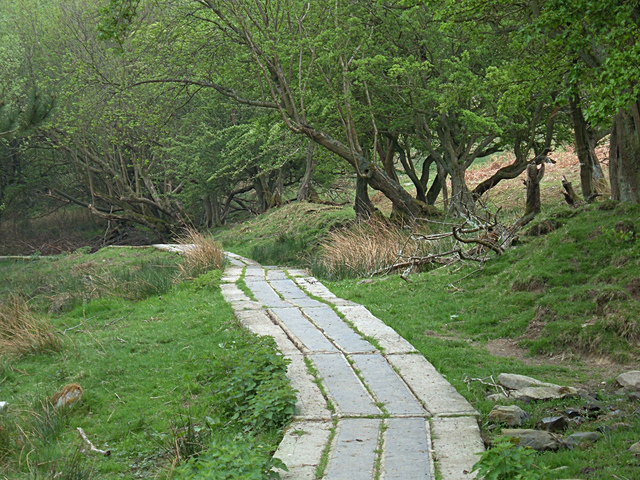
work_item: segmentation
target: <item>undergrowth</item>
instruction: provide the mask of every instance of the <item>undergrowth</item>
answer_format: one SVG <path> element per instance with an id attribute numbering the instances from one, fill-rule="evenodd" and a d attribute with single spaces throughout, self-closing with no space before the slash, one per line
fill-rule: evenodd
<path id="1" fill-rule="evenodd" d="M 320 246 L 320 250 L 312 268 L 315 274 L 323 277 L 334 278 L 362 277 L 371 275 L 390 266 L 414 256 L 422 256 L 432 252 L 433 246 L 425 242 L 418 241 L 413 235 L 411 229 L 406 229 L 375 216 L 366 221 L 358 222 L 346 228 L 330 232 Z"/>
<path id="2" fill-rule="evenodd" d="M 25 355 L 0 356 L 0 383 L 7 406 L 0 414 L 0 478 L 14 480 L 55 479 L 80 480 L 167 478 L 207 469 L 209 477 L 199 475 L 194 478 L 263 478 L 273 466 L 280 466 L 270 458 L 282 436 L 282 430 L 293 413 L 295 397 L 286 377 L 286 364 L 271 342 L 261 340 L 242 329 L 219 291 L 221 270 L 210 270 L 187 282 L 179 269 L 180 256 L 147 249 L 116 248 L 89 255 L 83 252 L 30 262 L 0 262 L 0 293 L 8 299 L 7 284 L 27 298 L 33 315 L 48 318 L 56 338 L 64 338 L 63 348 L 44 355 L 43 348 Z M 163 277 L 162 288 L 145 290 L 145 298 L 117 291 L 135 287 L 116 284 L 123 276 L 123 270 L 136 279 L 136 272 L 144 271 L 144 279 Z M 85 395 L 72 408 L 61 410 L 53 409 L 47 400 L 69 383 L 80 383 Z M 110 457 L 79 451 L 86 446 L 78 436 L 77 427 L 81 427 L 97 448 L 112 450 Z M 73 300 L 50 316 L 44 314 L 59 295 L 69 295 Z M 106 293 L 96 283 L 96 274 L 117 279 Z M 259 471 L 261 477 L 250 476 Z"/>
<path id="3" fill-rule="evenodd" d="M 27 354 L 34 354 L 44 352 L 55 352 L 60 350 L 62 346 L 62 341 L 46 317 L 34 314 L 21 296 L 12 294 L 5 300 L 0 302 L 0 357 L 6 356 L 15 357 Z"/>
<path id="4" fill-rule="evenodd" d="M 224 253 L 219 243 L 213 239 L 210 235 L 204 234 L 190 227 L 184 235 L 178 238 L 178 243 L 182 245 L 185 249 L 182 255 L 182 260 L 179 265 L 179 269 L 183 277 L 187 279 L 196 277 L 205 272 L 212 269 L 221 269 L 224 264 Z"/>

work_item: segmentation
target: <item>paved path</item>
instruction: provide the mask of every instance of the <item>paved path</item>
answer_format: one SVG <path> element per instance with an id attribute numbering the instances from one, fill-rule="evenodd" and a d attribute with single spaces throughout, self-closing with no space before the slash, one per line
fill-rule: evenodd
<path id="1" fill-rule="evenodd" d="M 470 479 L 468 472 L 479 457 L 475 454 L 483 450 L 475 410 L 435 369 L 414 347 L 362 306 L 337 297 L 304 270 L 263 267 L 253 261 L 228 253 L 231 264 L 225 271 L 221 287 L 223 294 L 244 326 L 259 335 L 272 336 L 283 354 L 291 360 L 287 374 L 298 393 L 297 413 L 276 453 L 290 471 L 282 473 L 282 479 L 307 480 L 321 478 L 327 480 L 435 480 L 436 469 L 443 480 Z M 251 298 L 238 287 L 241 279 L 251 292 Z"/>

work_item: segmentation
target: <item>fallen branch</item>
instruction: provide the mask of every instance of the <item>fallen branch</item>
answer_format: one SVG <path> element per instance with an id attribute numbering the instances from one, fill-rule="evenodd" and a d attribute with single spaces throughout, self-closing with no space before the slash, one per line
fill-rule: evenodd
<path id="1" fill-rule="evenodd" d="M 509 392 L 501 385 L 496 382 L 492 376 L 486 377 L 491 381 L 487 382 L 485 379 L 479 378 L 473 378 L 466 376 L 463 380 L 468 386 L 472 382 L 477 382 L 483 385 L 489 386 L 494 388 L 501 393 L 507 397 L 509 396 Z"/>
<path id="2" fill-rule="evenodd" d="M 77 427 L 77 430 L 80 436 L 88 446 L 90 451 L 98 453 L 104 456 L 108 456 L 111 454 L 111 450 L 103 450 L 99 449 L 93 445 L 94 444 L 90 441 L 81 427 Z M 83 449 L 82 451 L 84 452 L 87 450 Z"/>

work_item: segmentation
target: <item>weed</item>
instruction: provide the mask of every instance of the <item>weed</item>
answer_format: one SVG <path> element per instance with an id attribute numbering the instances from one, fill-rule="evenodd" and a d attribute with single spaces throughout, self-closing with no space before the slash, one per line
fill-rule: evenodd
<path id="1" fill-rule="evenodd" d="M 286 465 L 280 460 L 271 456 L 271 452 L 267 451 L 264 446 L 257 443 L 250 437 L 239 434 L 230 441 L 226 438 L 215 435 L 206 453 L 197 458 L 193 458 L 186 464 L 175 470 L 176 476 L 180 480 L 193 480 L 197 479 L 216 480 L 235 480 L 239 479 L 248 480 L 280 479 L 280 475 L 274 469 L 276 468 L 287 471 Z"/>
<path id="2" fill-rule="evenodd" d="M 7 356 L 18 357 L 23 355 L 44 352 L 59 351 L 62 347 L 62 342 L 47 319 L 33 314 L 24 299 L 17 295 L 12 295 L 5 301 L 0 303 L 0 356 Z"/>
<path id="3" fill-rule="evenodd" d="M 193 228 L 189 228 L 183 236 L 178 238 L 178 242 L 185 247 L 181 264 L 179 266 L 181 273 L 184 278 L 192 278 L 213 269 L 221 269 L 224 263 L 224 253 L 219 243 L 210 236 L 199 232 Z"/>
<path id="4" fill-rule="evenodd" d="M 167 446 L 167 450 L 173 459 L 171 465 L 176 465 L 195 457 L 202 453 L 207 448 L 211 435 L 211 430 L 206 426 L 197 425 L 190 414 L 185 414 L 180 416 L 172 422 L 170 429 L 169 442 Z"/>
<path id="5" fill-rule="evenodd" d="M 473 467 L 472 472 L 477 472 L 478 480 L 547 480 L 549 469 L 534 464 L 536 452 L 528 447 L 521 448 L 507 440 L 502 440 L 495 443 L 493 447 L 482 453 L 480 459 Z"/>
<path id="6" fill-rule="evenodd" d="M 287 368 L 288 360 L 276 353 L 268 339 L 256 339 L 252 337 L 243 340 L 252 350 L 251 355 L 230 355 L 212 359 L 210 373 L 204 377 L 214 386 L 215 400 L 215 410 L 221 422 L 225 423 L 231 420 L 243 425 L 250 431 L 273 428 L 283 428 L 294 414 L 296 400 L 295 393 L 284 376 Z"/>

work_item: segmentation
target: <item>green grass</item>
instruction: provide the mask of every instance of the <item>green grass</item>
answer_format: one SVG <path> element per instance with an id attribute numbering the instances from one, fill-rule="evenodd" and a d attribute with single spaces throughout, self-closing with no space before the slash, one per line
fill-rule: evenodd
<path id="1" fill-rule="evenodd" d="M 58 313 L 69 311 L 74 307 L 97 298 L 116 297 L 132 300 L 137 300 L 166 292 L 177 281 L 179 257 L 177 255 L 158 251 L 152 248 L 105 248 L 91 255 L 87 255 L 88 249 L 80 249 L 73 253 L 29 261 L 17 260 L 0 260 L 0 267 L 0 295 L 0 300 L 17 291 L 28 300 L 32 308 Z"/>
<path id="2" fill-rule="evenodd" d="M 540 237 L 522 237 L 520 245 L 476 271 L 478 267 L 456 265 L 410 276 L 408 283 L 396 276 L 374 279 L 371 283 L 348 280 L 325 283 L 337 295 L 365 305 L 417 348 L 484 416 L 495 405 L 485 397 L 493 390 L 468 378 L 487 378 L 503 372 L 526 374 L 546 381 L 583 387 L 603 402 L 606 414 L 571 431 L 593 431 L 596 427 L 621 423 L 627 424 L 609 432 L 591 449 L 542 454 L 539 460 L 550 467 L 568 466 L 548 478 L 639 478 L 640 461 L 627 450 L 637 439 L 631 432 L 640 431 L 640 418 L 637 414 L 637 405 L 615 394 L 612 380 L 622 371 L 636 368 L 640 353 L 640 238 L 640 207 L 604 203 L 579 210 L 557 209 L 548 216 L 563 225 L 555 231 Z M 552 415 L 559 409 L 584 405 L 585 399 L 534 403 L 524 407 L 531 415 L 530 428 L 543 417 Z M 494 342 L 506 342 L 512 347 L 510 356 L 492 355 Z M 489 440 L 496 431 L 483 422 L 484 433 Z M 581 471 L 587 465 L 593 470 Z"/>
<path id="3" fill-rule="evenodd" d="M 316 251 L 319 243 L 328 232 L 352 221 L 355 215 L 352 208 L 338 207 L 304 202 L 306 203 L 293 203 L 270 211 L 265 214 L 240 224 L 215 231 L 215 238 L 222 243 L 225 249 L 253 259 L 265 265 L 307 265 Z"/>
<path id="4" fill-rule="evenodd" d="M 150 264 L 162 280 L 160 289 L 148 289 L 135 295 L 83 295 L 50 321 L 64 341 L 60 353 L 31 355 L 11 360 L 0 355 L 0 386 L 3 400 L 9 402 L 9 411 L 0 418 L 0 479 L 59 478 L 129 479 L 140 478 L 189 478 L 191 466 L 206 471 L 214 478 L 231 478 L 233 459 L 246 477 L 271 466 L 271 456 L 293 411 L 294 397 L 285 375 L 286 364 L 270 340 L 258 339 L 240 327 L 218 289 L 221 272 L 215 269 L 190 282 L 175 283 L 176 257 L 152 250 L 118 249 L 91 255 L 78 254 L 30 263 L 0 264 L 3 288 L 8 283 L 21 290 L 44 312 L 48 295 L 72 294 L 76 283 L 68 278 L 77 266 L 95 263 L 121 280 L 125 270 L 145 271 Z M 83 401 L 63 412 L 52 412 L 46 400 L 68 383 L 79 383 L 84 390 Z M 176 444 L 188 437 L 193 441 L 183 451 L 203 450 L 201 465 L 195 460 L 171 474 L 176 458 Z M 98 448 L 111 449 L 111 456 L 76 454 L 82 443 L 75 428 L 81 427 Z M 42 284 L 51 289 L 42 294 Z M 235 450 L 229 451 L 228 445 L 236 445 Z M 79 477 L 68 476 L 77 470 Z M 153 277 L 147 271 L 145 281 Z"/>

